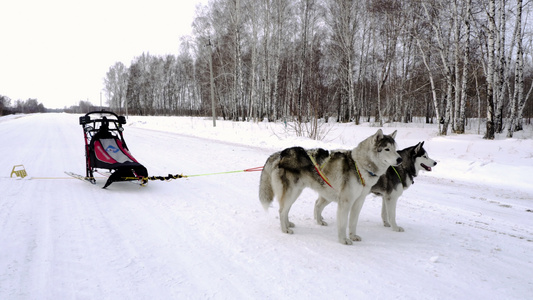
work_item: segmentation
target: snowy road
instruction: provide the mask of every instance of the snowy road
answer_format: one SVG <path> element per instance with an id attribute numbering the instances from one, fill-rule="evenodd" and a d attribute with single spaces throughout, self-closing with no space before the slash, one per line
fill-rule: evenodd
<path id="1" fill-rule="evenodd" d="M 323 213 L 328 227 L 317 226 L 312 217 L 315 192 L 305 191 L 290 213 L 296 226 L 294 235 L 281 234 L 276 204 L 265 214 L 257 197 L 259 172 L 194 177 L 167 182 L 151 182 L 145 187 L 124 183 L 114 183 L 106 190 L 75 179 L 63 179 L 65 171 L 84 173 L 83 138 L 77 115 L 55 114 L 38 114 L 0 120 L 0 299 L 380 299 L 524 299 L 533 293 L 533 195 L 530 189 L 517 189 L 489 185 L 484 182 L 452 180 L 438 173 L 439 164 L 432 174 L 422 174 L 400 200 L 398 206 L 398 222 L 407 232 L 398 233 L 382 226 L 380 218 L 381 202 L 369 195 L 362 212 L 358 232 L 364 240 L 351 246 L 340 245 L 336 239 L 335 205 L 328 206 Z M 260 166 L 276 148 L 224 142 L 135 127 L 126 127 L 125 138 L 134 156 L 147 167 L 150 175 L 183 174 L 189 175 L 238 170 Z M 23 163 L 30 177 L 54 177 L 49 179 L 9 179 L 11 167 Z M 438 164 L 447 162 L 443 156 Z"/>

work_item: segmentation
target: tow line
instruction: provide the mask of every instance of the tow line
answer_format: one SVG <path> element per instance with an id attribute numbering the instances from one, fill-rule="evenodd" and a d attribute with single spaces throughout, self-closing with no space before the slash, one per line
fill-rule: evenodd
<path id="1" fill-rule="evenodd" d="M 251 172 L 260 171 L 264 168 L 262 166 L 260 167 L 250 168 L 242 170 L 238 170 L 221 172 L 200 174 L 191 175 L 175 174 L 177 175 L 168 174 L 168 176 L 159 176 L 137 177 L 126 177 L 122 179 L 129 180 L 146 180 L 157 181 L 155 180 L 164 181 L 169 181 L 174 179 L 194 177 L 216 175 L 237 173 L 244 172 Z M 13 174 L 18 178 L 24 178 L 28 176 L 27 172 L 22 164 L 19 165 L 15 165 L 11 171 L 10 178 L 13 178 Z M 51 180 L 74 179 L 81 179 L 70 175 L 67 177 L 30 177 L 27 179 L 34 180 Z M 83 177 L 82 174 L 78 176 Z M 69 174 L 70 172 L 66 173 Z"/>
<path id="2" fill-rule="evenodd" d="M 150 176 L 142 178 L 132 177 L 126 177 L 122 179 L 129 180 L 133 180 L 137 179 L 144 180 L 149 180 L 153 181 L 157 180 L 162 181 L 169 181 L 175 179 L 185 178 L 192 177 L 206 176 L 215 175 L 228 174 L 244 172 L 249 172 L 260 171 L 264 168 L 262 167 L 254 167 L 256 168 L 252 168 L 241 170 L 230 171 L 211 173 L 199 174 L 191 175 L 175 174 L 177 175 L 168 174 L 168 176 Z"/>

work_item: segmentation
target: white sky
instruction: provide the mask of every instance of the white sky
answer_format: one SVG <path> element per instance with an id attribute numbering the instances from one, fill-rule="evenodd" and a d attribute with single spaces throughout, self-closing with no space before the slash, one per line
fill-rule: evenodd
<path id="1" fill-rule="evenodd" d="M 88 100 L 99 106 L 105 74 L 114 63 L 119 61 L 129 66 L 134 57 L 140 56 L 144 51 L 154 55 L 178 54 L 180 37 L 191 33 L 191 24 L 195 15 L 195 8 L 198 3 L 207 3 L 207 0 L 152 0 L 148 1 L 126 0 L 94 0 L 90 1 L 68 0 L 16 0 L 0 2 L 0 94 L 12 98 L 12 104 L 17 100 L 35 98 L 47 108 L 61 108 L 77 104 L 81 100 Z M 105 94 L 102 92 L 102 104 L 106 103 Z"/>

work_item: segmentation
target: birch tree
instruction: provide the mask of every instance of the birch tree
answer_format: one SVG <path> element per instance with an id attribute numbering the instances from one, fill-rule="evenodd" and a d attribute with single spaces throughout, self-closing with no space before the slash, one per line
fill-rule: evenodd
<path id="1" fill-rule="evenodd" d="M 356 13 L 360 8 L 358 0 L 334 0 L 328 2 L 328 10 L 329 14 L 328 23 L 331 33 L 331 42 L 330 47 L 333 54 L 332 58 L 335 62 L 342 91 L 340 101 L 341 111 L 345 112 L 339 118 L 341 122 L 351 120 L 358 109 L 355 102 L 355 94 L 354 90 L 355 86 L 354 76 L 355 60 L 355 38 L 358 28 L 358 22 Z"/>
<path id="2" fill-rule="evenodd" d="M 369 9 L 374 19 L 374 29 L 377 33 L 374 42 L 374 53 L 375 59 L 379 62 L 376 66 L 377 94 L 377 104 L 376 119 L 382 126 L 383 122 L 383 104 L 387 97 L 386 88 L 387 84 L 390 79 L 392 70 L 396 63 L 399 34 L 401 26 L 400 21 L 401 5 L 401 1 L 393 1 L 385 0 L 383 1 L 374 1 Z"/>
<path id="3" fill-rule="evenodd" d="M 445 39 L 450 36 L 446 34 L 446 29 L 441 25 L 446 25 L 446 23 L 441 24 L 439 17 L 437 12 L 444 12 L 445 3 L 438 1 L 434 4 L 438 6 L 429 8 L 425 2 L 422 2 L 425 14 L 434 34 L 437 43 L 436 47 L 441 61 L 441 66 L 443 74 L 446 80 L 446 92 L 444 100 L 445 104 L 444 116 L 441 115 L 439 120 L 442 124 L 439 133 L 446 136 L 451 117 L 453 86 L 454 86 L 452 78 L 452 67 L 450 64 L 450 55 L 448 45 L 452 44 L 449 40 Z"/>
<path id="4" fill-rule="evenodd" d="M 279 118 L 279 114 L 278 109 L 280 106 L 279 87 L 278 74 L 280 73 L 281 55 L 283 47 L 283 40 L 284 32 L 286 25 L 286 19 L 289 15 L 290 9 L 287 1 L 283 0 L 275 0 L 275 27 L 274 31 L 276 40 L 274 44 L 275 50 L 273 51 L 274 55 L 273 60 L 273 74 L 272 78 L 273 82 L 273 90 L 271 102 L 273 107 L 272 118 L 275 120 Z M 286 108 L 281 111 L 284 116 L 287 112 Z"/>
<path id="5" fill-rule="evenodd" d="M 522 116 L 518 114 L 523 110 L 525 102 L 524 93 L 524 86 L 523 61 L 524 57 L 522 41 L 522 0 L 517 0 L 515 31 L 515 38 L 517 41 L 517 47 L 515 68 L 514 89 L 514 93 L 511 102 L 511 107 L 507 137 L 512 138 L 515 130 L 521 128 L 516 124 L 521 124 L 520 120 Z"/>
<path id="6" fill-rule="evenodd" d="M 484 136 L 485 139 L 489 139 L 491 140 L 495 138 L 495 128 L 494 119 L 495 115 L 494 98 L 494 89 L 495 47 L 496 30 L 495 15 L 495 0 L 489 0 L 489 8 L 487 12 L 488 24 L 488 31 L 487 33 L 488 37 L 487 46 L 488 58 L 486 71 L 487 85 L 487 94 L 486 98 L 487 104 L 487 109 L 486 132 Z"/>
<path id="7" fill-rule="evenodd" d="M 470 64 L 469 60 L 470 52 L 471 17 L 471 5 L 472 0 L 466 0 L 466 7 L 463 14 L 460 15 L 457 6 L 457 1 L 454 2 L 454 17 L 456 42 L 455 47 L 455 68 L 456 84 L 454 121 L 454 132 L 461 134 L 465 132 L 465 121 L 466 117 L 465 114 L 467 98 L 468 68 Z M 461 51 L 460 46 L 461 42 L 461 33 L 459 26 L 460 19 L 464 19 L 464 24 L 465 30 L 464 34 L 465 38 L 462 60 L 462 75 L 460 71 L 460 61 Z"/>
<path id="8" fill-rule="evenodd" d="M 117 62 L 112 66 L 106 74 L 106 76 L 104 79 L 104 89 L 106 96 L 108 104 L 112 109 L 115 109 L 122 113 L 123 106 L 125 103 L 126 96 L 128 75 L 128 71 L 125 65 L 121 62 Z"/>
<path id="9" fill-rule="evenodd" d="M 495 61 L 494 60 L 495 65 L 494 82 L 495 86 L 494 95 L 494 127 L 495 133 L 501 133 L 503 129 L 503 111 L 506 89 L 506 73 L 507 65 L 505 49 L 506 49 L 506 20 L 507 22 L 506 6 L 507 0 L 499 0 L 498 11 L 497 9 L 499 22 L 496 25 L 497 29 L 495 33 L 496 38 Z"/>
<path id="10" fill-rule="evenodd" d="M 235 80 L 234 78 L 235 85 L 234 89 L 235 97 L 234 115 L 236 120 L 238 120 L 240 116 L 244 120 L 245 117 L 243 109 L 244 109 L 244 96 L 243 98 L 244 88 L 243 79 L 242 52 L 241 45 L 242 41 L 241 32 L 242 28 L 241 19 L 241 9 L 240 0 L 234 0 L 235 9 L 234 20 L 234 24 L 235 62 Z"/>

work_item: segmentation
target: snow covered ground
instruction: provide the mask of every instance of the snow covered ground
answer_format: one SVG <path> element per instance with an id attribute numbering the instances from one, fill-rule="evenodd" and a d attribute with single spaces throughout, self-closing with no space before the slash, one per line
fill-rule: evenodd
<path id="1" fill-rule="evenodd" d="M 154 181 L 143 187 L 128 183 L 114 183 L 106 190 L 65 176 L 64 171 L 84 172 L 83 138 L 77 115 L 59 114 L 36 114 L 0 117 L 0 299 L 400 299 L 526 299 L 533 294 L 533 139 L 531 128 L 512 139 L 484 140 L 477 134 L 438 136 L 434 124 L 389 124 L 382 129 L 387 134 L 398 128 L 397 141 L 401 149 L 425 140 L 425 147 L 438 164 L 431 173 L 421 173 L 398 203 L 398 224 L 406 230 L 400 233 L 382 226 L 380 215 L 381 199 L 369 195 L 361 213 L 358 231 L 363 240 L 349 247 L 337 243 L 334 203 L 323 211 L 328 227 L 317 226 L 313 219 L 314 191 L 304 192 L 291 211 L 291 221 L 296 223 L 293 236 L 280 232 L 277 203 L 266 213 L 258 201 L 259 172 L 192 177 L 168 182 Z M 218 121 L 214 128 L 210 119 L 179 117 L 129 117 L 124 136 L 134 156 L 147 167 L 150 175 L 184 174 L 191 175 L 247 169 L 261 166 L 271 153 L 293 145 L 331 149 L 351 148 L 378 129 L 369 125 L 331 124 L 323 141 L 298 138 L 282 124 Z M 29 176 L 24 179 L 9 178 L 13 165 L 23 164 Z"/>

